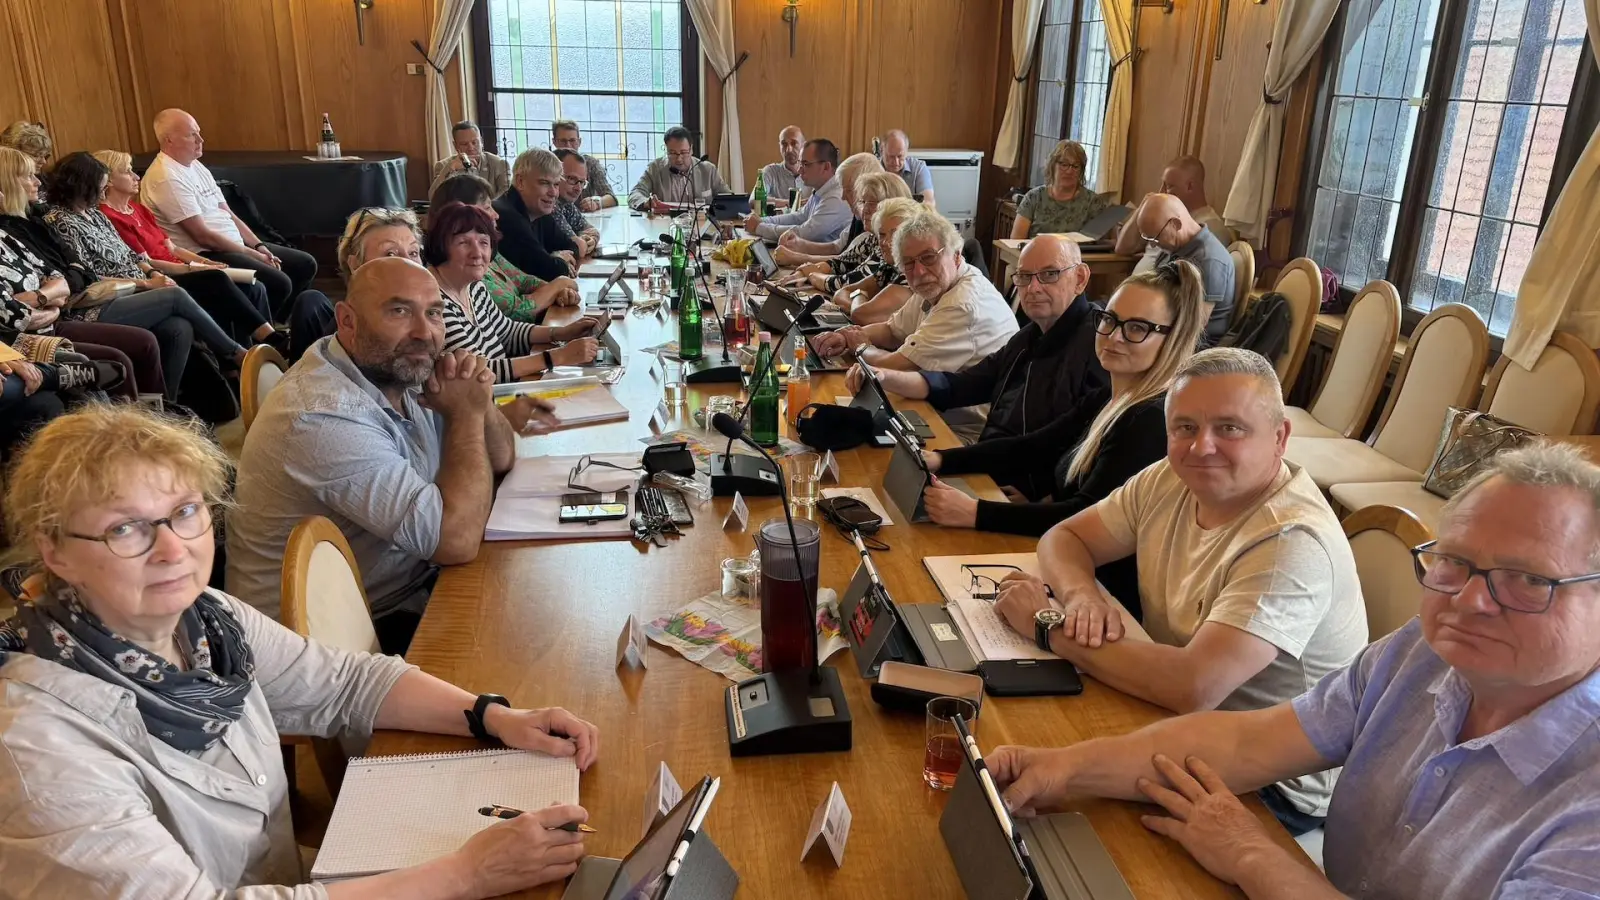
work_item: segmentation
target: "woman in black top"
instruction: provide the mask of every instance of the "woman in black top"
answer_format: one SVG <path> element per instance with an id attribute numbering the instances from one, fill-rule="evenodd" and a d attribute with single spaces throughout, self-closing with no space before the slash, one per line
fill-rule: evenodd
<path id="1" fill-rule="evenodd" d="M 1088 398 L 1078 409 L 1042 429 L 1019 436 L 982 441 L 968 447 L 925 453 L 930 470 L 942 475 L 979 472 L 993 475 L 1019 460 L 1046 453 L 1057 454 L 1056 485 L 1051 495 L 1011 503 L 977 500 L 935 478 L 923 499 L 930 517 L 938 524 L 1035 536 L 1100 501 L 1137 472 L 1161 459 L 1167 451 L 1163 399 L 1177 369 L 1193 352 L 1203 328 L 1204 289 L 1198 269 L 1182 259 L 1124 281 L 1103 311 L 1094 311 L 1096 355 L 1112 379 L 1110 388 Z M 1101 581 L 1117 598 L 1137 600 L 1137 577 L 1130 558 L 1102 568 Z"/>

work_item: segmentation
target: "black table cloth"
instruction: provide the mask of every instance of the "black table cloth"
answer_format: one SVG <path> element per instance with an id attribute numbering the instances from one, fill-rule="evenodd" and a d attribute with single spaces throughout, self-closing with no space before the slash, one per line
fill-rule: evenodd
<path id="1" fill-rule="evenodd" d="M 396 151 L 350 150 L 345 153 L 362 159 L 345 161 L 315 161 L 304 158 L 315 151 L 206 151 L 201 160 L 216 180 L 233 182 L 252 200 L 267 223 L 286 236 L 338 237 L 350 213 L 367 206 L 405 208 L 407 199 L 407 155 Z M 134 159 L 134 169 L 142 175 L 156 154 L 141 154 Z"/>

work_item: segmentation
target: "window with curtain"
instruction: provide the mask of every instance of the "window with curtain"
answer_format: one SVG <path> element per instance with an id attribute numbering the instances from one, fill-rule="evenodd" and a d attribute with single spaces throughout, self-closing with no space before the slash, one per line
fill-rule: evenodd
<path id="1" fill-rule="evenodd" d="M 550 147 L 550 122 L 561 118 L 577 121 L 583 136 L 583 152 L 603 159 L 613 188 L 625 192 L 662 151 L 661 134 L 669 127 L 682 124 L 698 135 L 698 48 L 688 13 L 680 0 L 484 0 L 473 11 L 477 52 L 478 100 L 486 146 L 509 158 L 531 147 Z"/>
<path id="2" fill-rule="evenodd" d="M 1586 141 L 1593 125 L 1571 127 L 1569 106 L 1584 50 L 1586 27 L 1582 0 L 1352 0 L 1336 38 L 1338 58 L 1331 80 L 1320 156 L 1315 156 L 1313 211 L 1304 239 L 1305 254 L 1337 273 L 1343 286 L 1354 289 L 1374 278 L 1395 282 L 1407 304 L 1421 314 L 1447 302 L 1462 302 L 1478 312 L 1497 336 L 1508 330 L 1517 292 L 1547 210 L 1558 190 L 1556 164 L 1569 141 Z"/>
<path id="3" fill-rule="evenodd" d="M 1111 60 L 1099 0 L 1048 0 L 1042 15 L 1035 83 L 1034 123 L 1030 138 L 1029 185 L 1041 185 L 1047 180 L 1046 162 L 1055 145 L 1064 138 L 1078 141 L 1088 154 L 1088 165 L 1082 180 L 1088 186 L 1096 183 L 1109 85 Z"/>

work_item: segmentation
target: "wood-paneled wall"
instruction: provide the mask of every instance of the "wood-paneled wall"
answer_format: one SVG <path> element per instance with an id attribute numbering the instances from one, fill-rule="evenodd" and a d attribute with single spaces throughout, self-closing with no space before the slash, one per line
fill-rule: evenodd
<path id="1" fill-rule="evenodd" d="M 784 0 L 740 0 L 735 7 L 736 46 L 751 56 L 740 71 L 740 119 L 746 175 L 778 158 L 777 133 L 788 124 L 799 124 L 809 137 L 828 137 L 846 154 L 870 149 L 872 137 L 896 126 L 908 131 L 916 148 L 971 148 L 993 153 L 996 87 L 1001 69 L 1009 66 L 1009 39 L 1001 43 L 1009 0 L 847 0 L 803 3 L 796 32 L 796 54 L 789 56 L 789 29 L 780 17 Z M 721 135 L 721 97 L 714 74 L 707 70 L 706 146 L 714 148 Z"/>
<path id="2" fill-rule="evenodd" d="M 0 5 L 0 31 L 12 38 L 0 41 L 0 124 L 22 118 L 45 122 L 60 151 L 114 147 L 136 152 L 156 149 L 150 125 L 157 111 L 177 105 L 197 116 L 210 149 L 310 149 L 318 139 L 321 114 L 329 113 L 344 148 L 398 150 L 411 156 L 409 187 L 416 198 L 426 190 L 425 78 L 407 73 L 406 64 L 422 62 L 410 41 L 428 42 L 434 11 L 433 0 L 384 0 L 365 15 L 365 44 L 358 43 L 353 5 L 349 0 L 8 0 Z M 449 69 L 453 111 L 460 112 L 460 60 Z"/>

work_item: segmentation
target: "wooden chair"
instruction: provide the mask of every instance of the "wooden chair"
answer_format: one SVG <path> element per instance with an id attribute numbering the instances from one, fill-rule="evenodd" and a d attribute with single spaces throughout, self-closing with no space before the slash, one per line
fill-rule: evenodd
<path id="1" fill-rule="evenodd" d="M 1368 619 L 1370 642 L 1396 631 L 1419 613 L 1422 594 L 1410 550 L 1433 539 L 1433 532 L 1406 509 L 1389 506 L 1373 506 L 1354 512 L 1344 519 L 1343 526 L 1354 556 Z"/>
<path id="2" fill-rule="evenodd" d="M 1253 248 L 1245 241 L 1235 241 L 1228 245 L 1228 252 L 1233 261 L 1235 277 L 1235 292 L 1234 305 L 1229 324 L 1230 328 L 1241 319 L 1249 301 L 1249 295 L 1254 284 L 1255 274 L 1255 258 Z"/>
<path id="3" fill-rule="evenodd" d="M 324 517 L 314 516 L 302 520 L 291 532 L 284 555 L 281 586 L 282 622 L 295 632 L 329 646 L 353 652 L 381 652 L 370 615 L 370 608 L 356 560 L 345 538 L 335 525 Z M 336 797 L 349 759 L 336 740 L 315 738 L 310 741 L 330 794 Z"/>
<path id="4" fill-rule="evenodd" d="M 280 354 L 271 346 L 258 343 L 247 352 L 242 366 L 240 380 L 241 409 L 244 428 L 247 432 L 266 397 L 282 378 L 289 366 Z"/>
<path id="5" fill-rule="evenodd" d="M 1303 257 L 1292 261 L 1282 270 L 1272 290 L 1288 298 L 1291 314 L 1291 325 L 1289 341 L 1283 353 L 1273 361 L 1285 396 L 1290 393 L 1308 352 L 1317 314 L 1322 304 L 1322 274 L 1316 263 L 1308 258 Z"/>
<path id="6" fill-rule="evenodd" d="M 1591 434 L 1600 402 L 1600 361 L 1581 339 L 1567 332 L 1556 332 L 1530 372 L 1503 355 L 1490 372 L 1478 409 L 1531 430 L 1555 436 Z M 1356 510 L 1383 504 L 1409 509 L 1427 528 L 1435 528 L 1445 499 L 1423 489 L 1419 481 L 1388 481 L 1367 483 L 1334 484 L 1329 493 L 1345 509 Z"/>
<path id="7" fill-rule="evenodd" d="M 1395 287 L 1387 281 L 1375 280 L 1366 285 L 1354 298 L 1346 314 L 1324 381 L 1309 409 L 1287 408 L 1292 434 L 1304 437 L 1354 438 L 1369 417 L 1381 391 L 1390 366 L 1401 319 L 1400 301 Z"/>
<path id="8" fill-rule="evenodd" d="M 1434 310 L 1417 325 L 1370 444 L 1347 438 L 1296 437 L 1291 433 L 1286 458 L 1306 469 L 1317 485 L 1325 490 L 1336 484 L 1376 482 L 1420 482 L 1431 463 L 1449 406 L 1470 407 L 1479 390 L 1490 340 L 1485 325 L 1473 310 L 1461 304 L 1445 304 Z"/>

